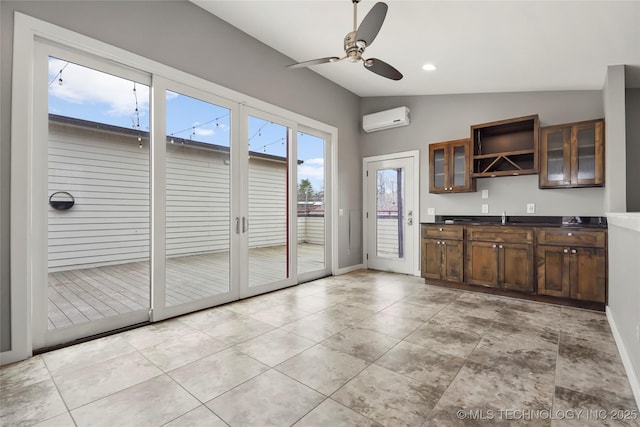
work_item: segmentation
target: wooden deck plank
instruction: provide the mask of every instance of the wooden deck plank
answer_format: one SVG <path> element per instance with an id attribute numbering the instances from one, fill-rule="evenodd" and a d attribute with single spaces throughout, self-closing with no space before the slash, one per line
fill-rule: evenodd
<path id="1" fill-rule="evenodd" d="M 49 303 L 48 324 L 50 329 L 60 328 L 142 309 L 149 307 L 150 281 L 150 266 L 148 261 L 137 262 L 48 273 L 48 293 Z M 214 253 L 168 258 L 166 262 L 167 275 L 166 298 L 168 306 L 181 304 L 229 291 L 229 253 Z M 250 249 L 249 266 L 249 280 L 252 287 L 284 279 L 286 275 L 286 251 L 284 246 Z M 298 271 L 312 271 L 324 267 L 324 246 L 304 243 L 298 245 Z"/>

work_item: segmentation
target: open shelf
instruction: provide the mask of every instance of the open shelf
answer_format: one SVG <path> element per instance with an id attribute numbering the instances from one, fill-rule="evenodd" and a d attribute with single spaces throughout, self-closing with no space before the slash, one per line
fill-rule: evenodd
<path id="1" fill-rule="evenodd" d="M 471 126 L 471 136 L 473 151 L 471 177 L 476 178 L 533 174 L 538 173 L 537 152 L 539 121 L 537 115 L 528 116 Z"/>

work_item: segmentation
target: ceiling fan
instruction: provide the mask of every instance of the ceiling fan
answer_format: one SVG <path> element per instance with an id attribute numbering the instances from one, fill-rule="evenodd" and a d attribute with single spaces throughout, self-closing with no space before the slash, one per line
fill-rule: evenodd
<path id="1" fill-rule="evenodd" d="M 341 57 L 327 57 L 288 65 L 287 68 L 301 68 L 331 62 L 336 62 L 347 59 L 351 62 L 362 62 L 365 68 L 381 76 L 394 80 L 400 80 L 404 76 L 399 71 L 389 64 L 377 58 L 372 58 L 366 59 L 362 57 L 366 47 L 371 45 L 380 30 L 385 18 L 388 7 L 385 3 L 381 2 L 376 3 L 363 20 L 358 28 L 357 25 L 357 4 L 362 0 L 352 0 L 353 6 L 353 30 L 346 35 L 344 39 L 344 44 L 345 56 Z"/>

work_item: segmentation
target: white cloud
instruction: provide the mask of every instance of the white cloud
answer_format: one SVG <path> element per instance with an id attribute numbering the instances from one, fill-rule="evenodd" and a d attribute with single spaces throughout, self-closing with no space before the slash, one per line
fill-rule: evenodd
<path id="1" fill-rule="evenodd" d="M 304 160 L 304 164 L 307 165 L 312 165 L 323 166 L 324 164 L 324 158 L 310 158 L 312 159 L 308 159 Z"/>
<path id="2" fill-rule="evenodd" d="M 315 190 L 320 190 L 324 188 L 324 168 L 321 166 L 306 165 L 306 160 L 303 164 L 298 166 L 298 182 L 304 179 L 308 179 L 312 185 Z"/>
<path id="3" fill-rule="evenodd" d="M 71 63 L 57 59 L 52 58 L 49 62 L 49 79 L 52 83 L 49 88 L 50 95 L 61 99 L 67 102 L 84 105 L 103 103 L 108 105 L 107 113 L 113 116 L 132 116 L 135 112 L 135 96 L 137 95 L 138 106 L 139 112 L 148 111 L 149 97 L 149 88 L 144 85 L 137 83 L 135 95 L 133 91 L 134 82 Z M 59 77 L 63 79 L 63 85 L 58 84 Z M 63 68 L 61 75 L 57 76 Z"/>
<path id="4" fill-rule="evenodd" d="M 215 134 L 215 132 L 213 129 L 197 128 L 196 126 L 195 130 L 195 134 L 201 136 L 211 136 Z"/>

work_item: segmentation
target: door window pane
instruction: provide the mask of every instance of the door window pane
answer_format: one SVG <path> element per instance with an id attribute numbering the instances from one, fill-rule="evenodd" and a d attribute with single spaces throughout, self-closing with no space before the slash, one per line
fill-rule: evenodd
<path id="1" fill-rule="evenodd" d="M 138 83 L 57 58 L 49 57 L 48 88 L 49 131 L 48 152 L 48 329 L 52 330 L 100 320 L 139 310 L 148 310 L 150 294 L 149 238 L 150 234 L 150 189 L 149 136 L 149 87 Z"/>
<path id="2" fill-rule="evenodd" d="M 562 181 L 565 179 L 564 174 L 564 140 L 563 131 L 561 130 L 558 132 L 549 133 L 547 140 L 547 181 Z"/>
<path id="3" fill-rule="evenodd" d="M 298 263 L 298 273 L 303 273 L 325 269 L 325 196 L 324 161 L 325 143 L 324 139 L 304 133 L 298 132 L 298 143 L 297 225 L 298 239 L 297 243 Z"/>
<path id="4" fill-rule="evenodd" d="M 178 93 L 167 91 L 166 100 L 166 210 L 166 305 L 172 306 L 227 292 L 230 287 L 230 110 L 223 107 Z"/>
<path id="5" fill-rule="evenodd" d="M 248 206 L 248 222 L 243 221 L 242 227 L 248 231 L 249 263 L 249 287 L 254 287 L 289 278 L 288 253 L 288 147 L 290 131 L 288 127 L 256 117 L 249 116 Z"/>
<path id="6" fill-rule="evenodd" d="M 445 183 L 445 156 L 444 149 L 434 150 L 434 187 L 444 187 Z"/>
<path id="7" fill-rule="evenodd" d="M 578 180 L 586 180 L 595 179 L 595 127 L 590 127 L 592 128 L 579 129 L 577 134 L 578 142 Z"/>
<path id="8" fill-rule="evenodd" d="M 389 258 L 403 258 L 404 238 L 404 229 L 403 225 L 404 211 L 404 168 L 397 169 L 381 169 L 376 171 L 377 192 L 376 197 L 376 253 L 378 257 Z"/>

